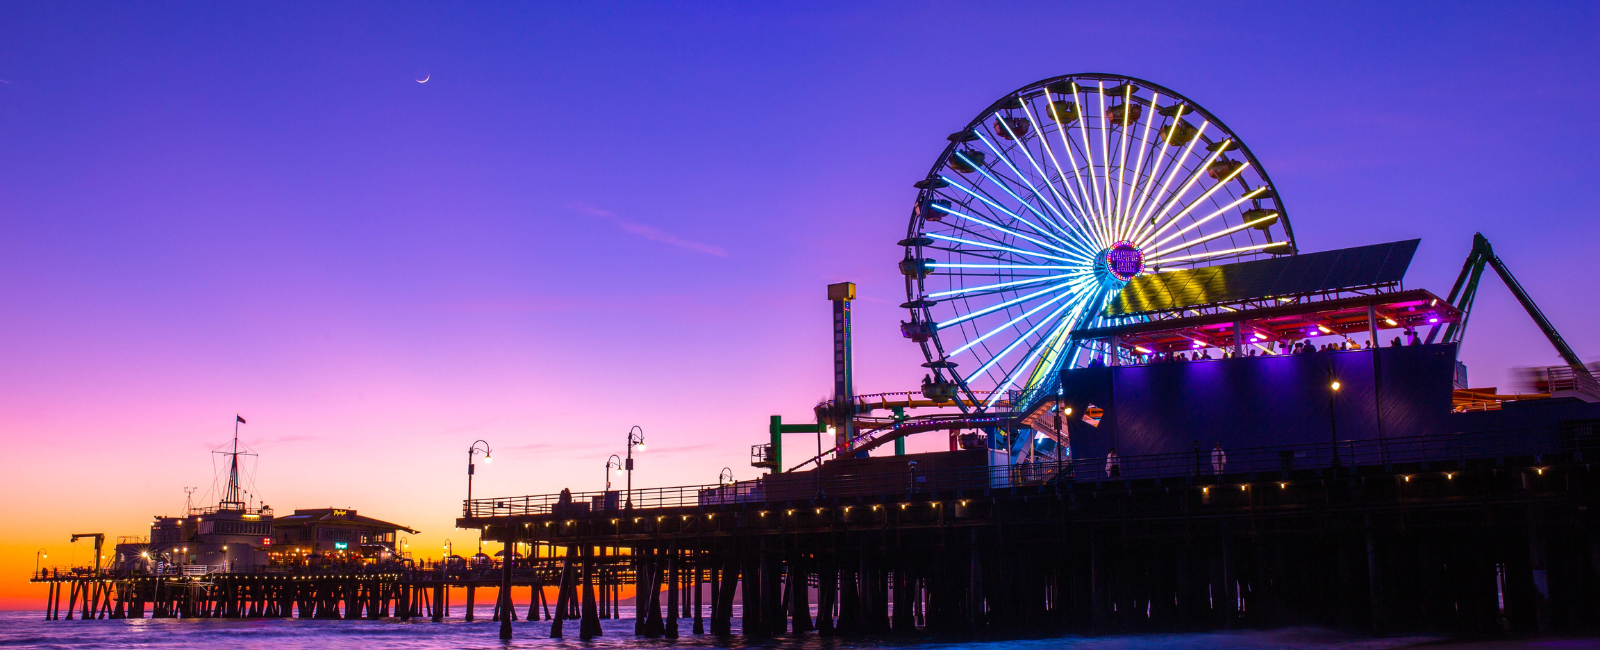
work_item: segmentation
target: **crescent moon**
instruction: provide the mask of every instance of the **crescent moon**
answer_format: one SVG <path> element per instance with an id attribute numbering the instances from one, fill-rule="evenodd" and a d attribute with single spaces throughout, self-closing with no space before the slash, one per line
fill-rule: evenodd
<path id="1" fill-rule="evenodd" d="M 430 78 L 431 80 L 431 74 L 430 74 L 424 77 L 424 79 L 416 80 L 418 84 L 422 83 L 426 83 Z"/>

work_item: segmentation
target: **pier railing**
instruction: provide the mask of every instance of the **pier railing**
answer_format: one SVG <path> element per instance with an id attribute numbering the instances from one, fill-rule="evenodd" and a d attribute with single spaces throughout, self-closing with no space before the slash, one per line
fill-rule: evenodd
<path id="1" fill-rule="evenodd" d="M 637 509 L 672 508 L 875 495 L 886 497 L 1065 483 L 1183 478 L 1201 482 L 1234 482 L 1271 479 L 1321 471 L 1366 472 L 1446 471 L 1478 464 L 1535 464 L 1600 456 L 1600 422 L 1585 421 L 1549 428 L 1490 431 L 1223 450 L 1226 459 L 1213 457 L 1213 449 L 1205 447 L 1178 452 L 1125 456 L 1119 458 L 1062 456 L 1024 463 L 918 472 L 914 464 L 869 474 L 817 476 L 816 471 L 784 474 L 728 484 L 696 485 L 603 492 L 583 492 L 476 499 L 463 503 L 469 518 L 539 515 L 576 516 L 599 513 L 624 513 Z"/>

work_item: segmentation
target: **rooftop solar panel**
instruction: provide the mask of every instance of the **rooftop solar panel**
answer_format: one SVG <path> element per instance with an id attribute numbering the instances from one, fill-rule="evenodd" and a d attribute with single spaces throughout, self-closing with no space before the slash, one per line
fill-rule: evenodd
<path id="1" fill-rule="evenodd" d="M 1103 313 L 1107 316 L 1127 316 L 1214 304 L 1321 292 L 1394 283 L 1402 279 L 1420 242 L 1415 239 L 1388 243 L 1231 264 L 1142 275 L 1133 279 Z"/>

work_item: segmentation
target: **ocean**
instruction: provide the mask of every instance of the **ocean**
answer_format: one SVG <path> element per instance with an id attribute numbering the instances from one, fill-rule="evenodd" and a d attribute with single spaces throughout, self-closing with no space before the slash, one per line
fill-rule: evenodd
<path id="1" fill-rule="evenodd" d="M 1282 649 L 1381 650 L 1414 646 L 1493 648 L 1600 648 L 1600 641 L 1581 639 L 1455 644 L 1433 637 L 1416 636 L 1373 638 L 1314 628 L 1293 628 L 1280 630 L 1086 637 L 1075 636 L 1019 639 L 960 639 L 894 638 L 822 639 L 813 634 L 797 639 L 782 637 L 748 644 L 738 634 L 728 637 L 689 634 L 690 619 L 680 623 L 684 634 L 677 640 L 635 638 L 631 613 L 624 609 L 624 618 L 603 621 L 604 636 L 588 642 L 577 640 L 577 621 L 566 621 L 566 639 L 549 639 L 549 621 L 514 623 L 514 639 L 503 643 L 498 637 L 498 623 L 481 619 L 469 624 L 457 618 L 440 624 L 429 621 L 321 621 L 290 619 L 161 619 L 44 621 L 42 612 L 0 612 L 0 648 L 143 649 L 181 649 L 226 648 L 233 650 L 356 649 L 440 649 L 573 648 L 784 648 L 825 650 L 876 649 L 970 648 L 978 650 L 1144 650 L 1257 650 Z"/>

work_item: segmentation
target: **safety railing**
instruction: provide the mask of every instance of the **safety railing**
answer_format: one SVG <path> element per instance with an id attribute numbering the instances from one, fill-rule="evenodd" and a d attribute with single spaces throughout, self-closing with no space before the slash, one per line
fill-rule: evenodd
<path id="1" fill-rule="evenodd" d="M 1463 466 L 1473 461 L 1536 462 L 1553 454 L 1600 453 L 1600 427 L 1580 424 L 1565 427 L 1479 432 L 1223 450 L 1201 448 L 1178 452 L 1118 457 L 1059 457 L 1018 464 L 919 471 L 914 461 L 868 474 L 820 476 L 814 472 L 786 473 L 725 485 L 702 485 L 639 489 L 621 493 L 619 511 L 812 499 L 818 497 L 917 495 L 938 492 L 1072 482 L 1192 477 L 1211 481 L 1230 475 L 1282 475 L 1299 470 L 1375 468 L 1392 472 L 1394 465 L 1448 463 Z M 481 499 L 464 502 L 468 517 L 497 517 L 535 515 L 580 516 L 594 511 L 590 504 L 607 493 L 568 493 Z"/>

